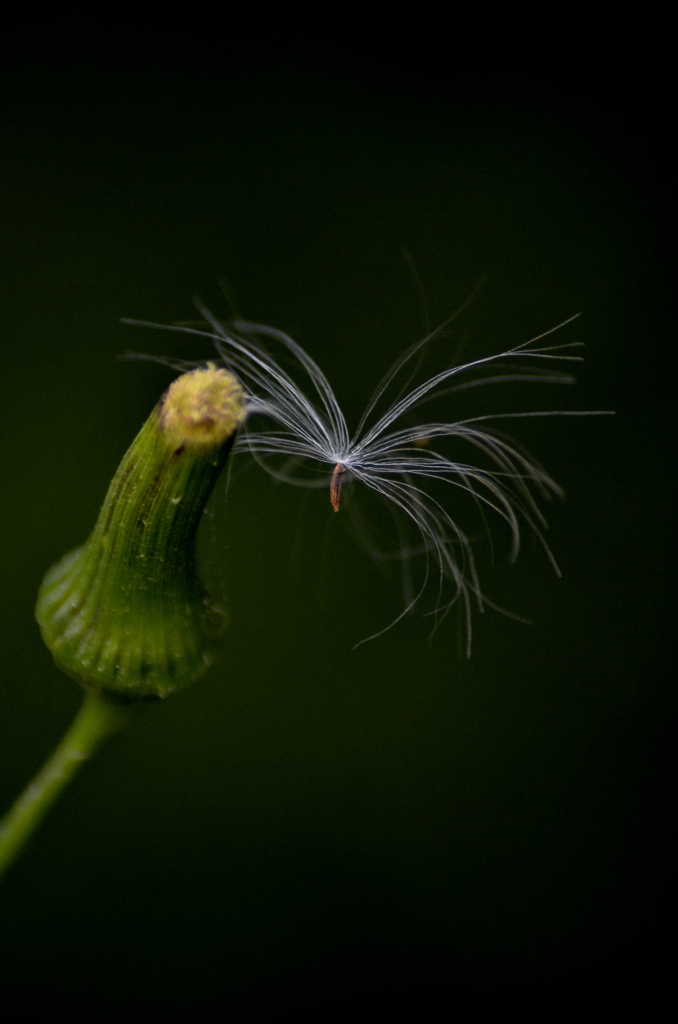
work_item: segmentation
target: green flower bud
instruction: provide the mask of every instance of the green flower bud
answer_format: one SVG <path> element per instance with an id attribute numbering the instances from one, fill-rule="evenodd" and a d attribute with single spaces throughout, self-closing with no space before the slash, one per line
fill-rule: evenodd
<path id="1" fill-rule="evenodd" d="M 93 532 L 84 546 L 67 555 L 48 572 L 39 591 L 36 615 L 43 637 L 58 667 L 90 690 L 127 701 L 162 698 L 193 683 L 208 669 L 225 622 L 224 613 L 210 599 L 196 572 L 195 541 L 200 518 L 246 414 L 244 390 L 230 373 L 211 364 L 179 377 L 167 390 L 127 452 L 111 484 Z"/>

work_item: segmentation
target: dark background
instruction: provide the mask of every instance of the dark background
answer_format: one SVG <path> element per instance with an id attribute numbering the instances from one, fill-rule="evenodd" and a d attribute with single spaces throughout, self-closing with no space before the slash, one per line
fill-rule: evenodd
<path id="1" fill-rule="evenodd" d="M 631 986 L 648 967 L 660 976 L 661 928 L 667 915 L 669 731 L 674 708 L 667 635 L 672 612 L 668 445 L 675 406 L 664 228 L 667 175 L 650 86 L 641 91 L 624 65 L 600 67 L 580 54 L 576 75 L 541 66 L 468 69 L 437 53 L 247 35 L 190 52 L 76 46 L 65 34 L 5 60 L 0 129 L 3 498 L 0 602 L 0 799 L 7 806 L 53 747 L 79 706 L 78 688 L 54 669 L 33 621 L 34 596 L 45 569 L 88 534 L 121 455 L 171 376 L 162 366 L 116 361 L 127 349 L 198 359 L 210 354 L 197 340 L 121 326 L 120 316 L 168 322 L 193 318 L 192 294 L 227 315 L 218 278 L 226 279 L 243 315 L 287 330 L 321 363 L 354 424 L 376 381 L 400 351 L 424 332 L 419 295 L 400 249 L 406 247 L 422 280 L 433 324 L 451 314 L 485 273 L 487 282 L 448 345 L 464 339 L 469 353 L 504 349 L 581 312 L 561 339 L 587 343 L 577 388 L 516 397 L 517 408 L 616 409 L 617 416 L 516 425 L 516 431 L 566 489 L 567 501 L 549 508 L 549 538 L 564 575 L 557 581 L 538 548 L 528 542 L 516 567 L 507 567 L 505 539 L 498 530 L 494 567 L 480 554 L 487 594 L 534 621 L 528 627 L 491 612 L 475 619 L 473 658 L 460 660 L 454 621 L 428 642 L 430 621 L 416 615 L 354 652 L 351 645 L 398 614 L 401 586 L 357 548 L 323 493 L 281 489 L 241 457 L 203 537 L 207 572 L 228 600 L 232 623 L 219 663 L 195 689 L 154 709 L 84 769 L 5 881 L 0 894 L 0 940 L 6 989 L 87 1005 L 90 999 L 154 1006 L 258 1005 L 265 998 L 352 998 L 367 981 L 376 993 L 576 992 L 580 984 Z"/>

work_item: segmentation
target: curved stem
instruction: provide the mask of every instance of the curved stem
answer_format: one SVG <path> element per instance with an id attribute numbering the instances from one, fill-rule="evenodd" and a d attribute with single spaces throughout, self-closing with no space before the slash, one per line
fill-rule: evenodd
<path id="1" fill-rule="evenodd" d="M 6 815 L 0 822 L 0 877 L 16 858 L 50 807 L 81 765 L 93 755 L 103 740 L 124 726 L 132 715 L 132 707 L 107 700 L 93 692 L 88 692 L 75 719 L 52 754 L 42 768 L 16 800 Z"/>

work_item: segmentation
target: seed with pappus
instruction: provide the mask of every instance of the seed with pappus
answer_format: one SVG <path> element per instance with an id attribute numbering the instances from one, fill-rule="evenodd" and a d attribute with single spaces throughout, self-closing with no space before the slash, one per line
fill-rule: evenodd
<path id="1" fill-rule="evenodd" d="M 198 302 L 206 327 L 167 326 L 163 329 L 188 332 L 210 338 L 224 366 L 238 378 L 246 394 L 248 420 L 235 443 L 235 451 L 249 451 L 275 478 L 304 487 L 328 487 L 332 509 L 338 513 L 343 507 L 346 484 L 359 483 L 382 498 L 401 521 L 417 538 L 403 539 L 393 557 L 401 559 L 409 579 L 409 563 L 418 555 L 425 565 L 420 583 L 409 590 L 402 613 L 366 640 L 381 634 L 417 605 L 432 577 L 436 579 L 438 596 L 432 614 L 443 615 L 457 602 L 462 605 L 470 654 L 472 603 L 482 611 L 485 604 L 496 607 L 481 593 L 470 534 L 463 528 L 457 511 L 461 497 L 471 500 L 481 514 L 489 510 L 509 527 L 511 561 L 519 554 L 522 528 L 536 536 L 557 574 L 559 570 L 543 534 L 546 524 L 536 499 L 563 495 L 559 485 L 527 450 L 494 426 L 495 421 L 514 418 L 591 415 L 595 413 L 560 410 L 487 414 L 460 419 L 411 422 L 427 403 L 446 397 L 451 408 L 454 394 L 473 387 L 507 382 L 572 383 L 572 376 L 553 367 L 559 362 L 581 361 L 572 351 L 581 343 L 545 344 L 545 340 L 575 317 L 514 348 L 445 369 L 417 385 L 413 385 L 425 347 L 442 334 L 449 321 L 405 351 L 378 384 L 355 430 L 351 432 L 326 375 L 302 347 L 282 331 L 237 319 L 223 324 Z M 461 461 L 446 454 L 443 446 L 453 440 L 467 447 L 469 457 Z M 441 496 L 438 482 L 453 488 L 447 497 Z M 178 369 L 192 364 L 167 361 Z"/>

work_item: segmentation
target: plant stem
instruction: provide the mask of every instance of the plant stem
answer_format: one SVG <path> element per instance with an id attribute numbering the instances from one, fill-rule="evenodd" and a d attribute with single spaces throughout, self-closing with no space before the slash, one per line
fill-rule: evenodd
<path id="1" fill-rule="evenodd" d="M 123 727 L 132 715 L 133 707 L 108 700 L 91 691 L 86 693 L 83 703 L 75 719 L 52 754 L 39 772 L 16 800 L 6 815 L 0 822 L 0 877 L 16 858 L 50 807 L 84 761 L 91 758 L 103 740 Z"/>

